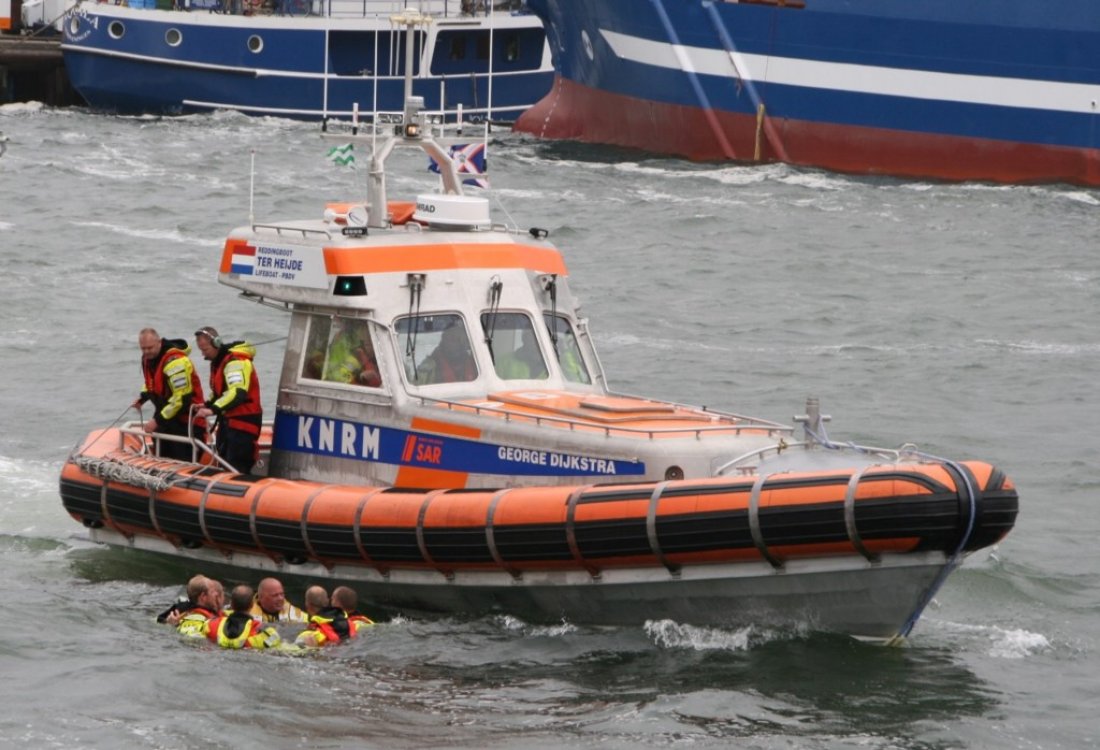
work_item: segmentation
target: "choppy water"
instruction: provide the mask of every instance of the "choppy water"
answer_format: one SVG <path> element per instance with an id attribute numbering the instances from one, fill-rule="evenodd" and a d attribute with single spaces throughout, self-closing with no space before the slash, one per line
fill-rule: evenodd
<path id="1" fill-rule="evenodd" d="M 319 201 L 346 197 L 311 125 L 220 114 L 178 119 L 123 119 L 11 104 L 0 108 L 0 130 L 11 138 L 0 166 L 0 602 L 0 737 L 10 746 L 136 748 L 251 747 L 420 747 L 1099 748 L 1100 518 L 1100 252 L 1100 191 L 1055 186 L 948 185 L 845 177 L 788 168 L 697 165 L 501 135 L 491 154 L 495 193 L 520 226 L 546 226 L 565 253 L 615 388 L 786 420 L 813 394 L 833 416 L 831 436 L 896 447 L 909 440 L 936 454 L 987 459 L 1004 468 L 1019 486 L 1022 513 L 1011 537 L 952 577 L 903 649 L 885 649 L 834 636 L 769 629 L 696 629 L 661 618 L 638 628 L 538 627 L 503 617 L 472 621 L 393 618 L 353 645 L 305 659 L 184 647 L 151 620 L 192 571 L 173 562 L 91 546 L 60 507 L 56 477 L 67 451 L 87 430 L 116 420 L 138 389 L 136 331 L 146 324 L 183 337 L 203 323 L 262 342 L 285 334 L 282 314 L 242 302 L 214 279 L 225 232 L 248 218 L 249 149 L 257 152 L 256 219 L 314 215 Z M 273 383 L 278 344 L 262 348 L 258 365 Z M 423 170 L 390 179 L 391 195 L 413 189 Z"/>

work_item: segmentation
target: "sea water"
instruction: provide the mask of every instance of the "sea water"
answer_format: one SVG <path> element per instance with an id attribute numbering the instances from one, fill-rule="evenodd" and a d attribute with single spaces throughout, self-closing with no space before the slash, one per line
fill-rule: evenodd
<path id="1" fill-rule="evenodd" d="M 806 629 L 702 628 L 669 620 L 659 610 L 637 627 L 538 626 L 508 617 L 432 619 L 388 613 L 365 639 L 303 659 L 187 647 L 152 620 L 195 570 L 183 563 L 91 545 L 58 501 L 58 471 L 73 445 L 90 430 L 120 419 L 140 388 L 136 331 L 151 324 L 168 337 L 187 337 L 202 324 L 260 343 L 257 365 L 271 410 L 286 314 L 244 301 L 215 281 L 222 243 L 229 229 L 255 221 L 319 216 L 323 202 L 361 196 L 362 173 L 332 167 L 315 125 L 221 114 L 152 120 L 9 104 L 0 108 L 0 130 L 11 139 L 0 165 L 0 603 L 0 735 L 8 745 L 42 748 L 353 747 L 1079 748 L 1100 746 L 1100 550 L 1100 396 L 1100 191 L 1075 187 L 950 184 L 845 176 L 785 167 L 695 164 L 615 150 L 535 141 L 500 131 L 489 146 L 493 199 L 519 227 L 543 227 L 563 251 L 614 389 L 787 421 L 819 397 L 832 438 L 895 447 L 910 441 L 932 454 L 994 462 L 1018 484 L 1021 510 L 1015 531 L 994 549 L 974 556 L 946 583 L 904 647 L 884 648 Z M 426 159 L 393 158 L 390 197 L 409 198 L 432 185 Z"/>

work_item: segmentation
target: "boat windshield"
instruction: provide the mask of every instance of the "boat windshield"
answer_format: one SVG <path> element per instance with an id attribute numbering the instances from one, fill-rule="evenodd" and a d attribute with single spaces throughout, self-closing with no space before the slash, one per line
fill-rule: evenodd
<path id="1" fill-rule="evenodd" d="M 575 333 L 568 319 L 562 316 L 544 312 L 544 320 L 554 343 L 555 351 L 559 364 L 566 379 L 571 382 L 583 384 L 591 384 L 591 379 L 580 350 Z"/>
<path id="2" fill-rule="evenodd" d="M 473 381 L 479 376 L 466 327 L 461 317 L 456 314 L 432 314 L 406 317 L 397 320 L 395 327 L 399 348 L 407 378 L 411 384 L 424 385 Z"/>
<path id="3" fill-rule="evenodd" d="M 545 360 L 540 349 L 531 319 L 526 314 L 503 312 L 486 312 L 481 315 L 481 325 L 490 344 L 490 352 L 493 358 L 496 374 L 503 379 L 547 379 L 549 375 Z"/>
<path id="4" fill-rule="evenodd" d="M 300 378 L 374 388 L 382 387 L 382 380 L 370 334 L 369 325 L 365 320 L 316 316 L 311 319 L 300 374 Z"/>

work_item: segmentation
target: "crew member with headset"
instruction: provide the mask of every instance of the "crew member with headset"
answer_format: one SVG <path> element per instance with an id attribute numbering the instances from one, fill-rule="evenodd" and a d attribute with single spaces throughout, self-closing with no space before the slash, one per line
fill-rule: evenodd
<path id="1" fill-rule="evenodd" d="M 139 344 L 142 354 L 141 363 L 144 383 L 141 395 L 131 404 L 138 410 L 145 401 L 152 401 L 154 408 L 153 417 L 142 425 L 145 431 L 187 437 L 190 420 L 193 438 L 205 441 L 205 421 L 197 415 L 190 417 L 192 403 L 202 404 L 203 400 L 202 385 L 189 359 L 190 348 L 184 339 L 163 339 L 154 328 L 143 328 L 139 334 Z M 158 455 L 189 462 L 193 457 L 192 446 L 184 442 L 161 439 L 158 443 Z"/>
<path id="2" fill-rule="evenodd" d="M 262 423 L 262 408 L 258 375 L 253 367 L 254 347 L 244 341 L 223 342 L 216 329 L 210 326 L 204 326 L 195 332 L 196 343 L 204 358 L 210 362 L 210 380 L 211 396 L 197 414 L 202 417 L 217 416 L 216 437 L 216 449 L 223 458 L 241 473 L 248 474 L 258 458 L 258 444 Z"/>

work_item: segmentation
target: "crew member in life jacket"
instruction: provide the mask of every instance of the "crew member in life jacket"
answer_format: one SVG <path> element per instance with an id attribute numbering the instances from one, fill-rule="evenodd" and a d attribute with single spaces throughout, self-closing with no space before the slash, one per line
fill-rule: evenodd
<path id="1" fill-rule="evenodd" d="M 199 606 L 198 601 L 206 591 L 207 585 L 207 580 L 205 576 L 198 574 L 190 579 L 186 586 L 186 599 L 179 600 L 172 604 L 169 608 L 157 615 L 156 621 L 160 624 L 167 624 L 177 626 L 183 614 Z"/>
<path id="2" fill-rule="evenodd" d="M 306 647 L 314 647 L 331 646 L 355 637 L 363 623 L 350 620 L 344 610 L 330 604 L 329 597 L 325 589 L 319 586 L 312 586 L 305 592 L 305 607 L 310 616 L 308 627 L 297 636 L 296 645 Z"/>
<path id="3" fill-rule="evenodd" d="M 370 626 L 375 623 L 368 617 L 357 610 L 357 594 L 354 589 L 346 586 L 339 586 L 333 590 L 331 597 L 331 605 L 344 611 L 345 615 L 350 622 L 358 624 L 360 628 L 364 626 Z"/>
<path id="4" fill-rule="evenodd" d="M 133 404 L 134 408 L 140 408 L 145 401 L 152 401 L 154 408 L 153 418 L 143 424 L 144 431 L 187 437 L 189 421 L 196 440 L 205 441 L 205 420 L 191 413 L 192 404 L 201 405 L 203 401 L 202 385 L 189 359 L 190 348 L 183 339 L 163 339 L 154 328 L 145 328 L 139 334 L 139 344 L 142 354 L 143 391 Z M 167 440 L 159 440 L 158 455 L 190 462 L 193 457 L 193 448 L 189 443 Z"/>
<path id="5" fill-rule="evenodd" d="M 438 345 L 417 368 L 416 378 L 417 384 L 432 384 L 473 381 L 477 376 L 477 369 L 465 329 L 461 323 L 456 322 L 443 331 Z"/>
<path id="6" fill-rule="evenodd" d="M 259 582 L 250 612 L 253 617 L 262 623 L 288 622 L 307 623 L 309 618 L 307 613 L 289 602 L 286 597 L 283 585 L 278 579 L 270 577 L 263 579 Z"/>
<path id="7" fill-rule="evenodd" d="M 333 338 L 328 348 L 323 369 L 323 380 L 333 382 L 362 385 L 374 388 L 381 387 L 382 381 L 366 321 L 336 318 L 333 323 Z"/>
<path id="8" fill-rule="evenodd" d="M 203 577 L 205 585 L 201 593 L 195 598 L 196 604 L 185 611 L 181 611 L 177 625 L 177 631 L 183 638 L 205 638 L 206 627 L 209 621 L 219 616 L 224 606 L 224 589 L 221 583 L 213 579 Z"/>
<path id="9" fill-rule="evenodd" d="M 258 458 L 258 444 L 262 423 L 262 410 L 259 379 L 252 362 L 256 348 L 243 341 L 223 342 L 215 328 L 206 325 L 195 332 L 196 345 L 205 359 L 210 362 L 210 397 L 198 412 L 201 417 L 217 416 L 216 447 L 219 454 L 241 473 L 248 474 Z"/>
<path id="10" fill-rule="evenodd" d="M 222 613 L 207 622 L 203 632 L 207 639 L 222 648 L 231 649 L 253 648 L 251 649 L 278 648 L 282 645 L 281 637 L 273 626 L 265 626 L 252 617 L 251 611 L 254 593 L 251 587 L 242 584 L 235 587 L 231 592 L 230 611 Z"/>

